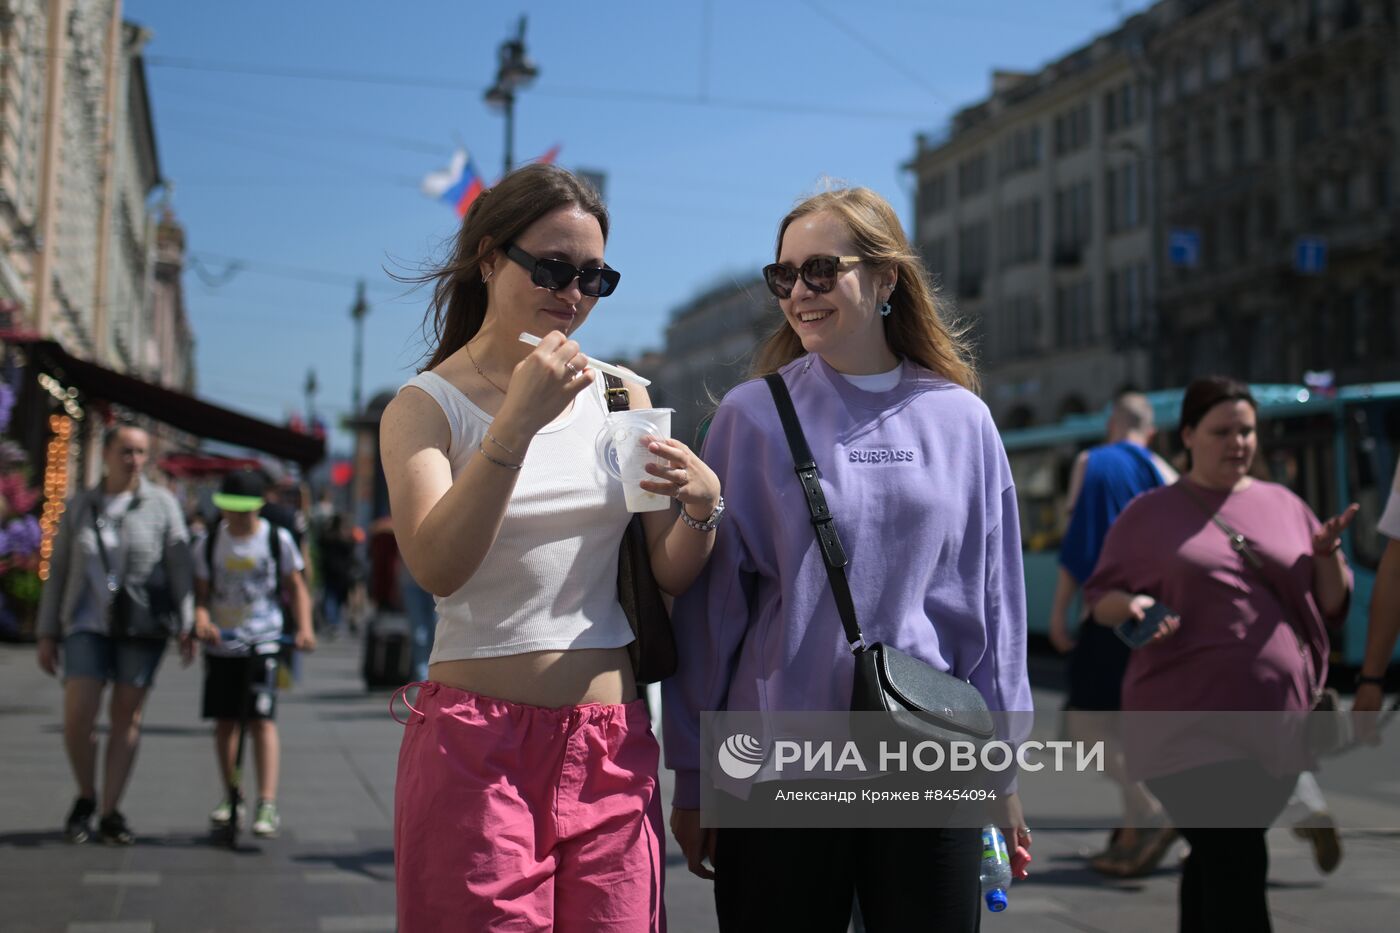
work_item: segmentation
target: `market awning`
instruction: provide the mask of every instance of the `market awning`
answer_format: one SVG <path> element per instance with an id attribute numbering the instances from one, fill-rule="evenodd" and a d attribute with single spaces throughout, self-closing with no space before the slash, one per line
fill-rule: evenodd
<path id="1" fill-rule="evenodd" d="M 239 470 L 262 470 L 263 464 L 255 458 L 238 458 L 207 454 L 185 453 L 173 453 L 160 458 L 157 466 L 164 472 L 178 478 L 203 478 L 211 476 L 219 476 Z"/>
<path id="2" fill-rule="evenodd" d="M 222 441 L 266 453 L 279 459 L 294 461 L 306 469 L 325 458 L 325 443 L 323 439 L 293 431 L 201 400 L 192 396 L 121 373 L 71 355 L 55 341 L 22 334 L 0 333 L 0 341 L 25 348 L 32 365 L 68 386 L 74 387 L 90 399 L 103 400 L 143 413 L 193 436 Z"/>

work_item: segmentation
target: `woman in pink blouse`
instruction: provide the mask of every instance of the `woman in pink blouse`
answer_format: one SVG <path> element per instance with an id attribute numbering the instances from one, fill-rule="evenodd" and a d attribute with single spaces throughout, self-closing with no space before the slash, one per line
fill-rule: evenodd
<path id="1" fill-rule="evenodd" d="M 1308 711 L 1326 678 L 1327 625 L 1345 617 L 1352 581 L 1340 547 L 1340 535 L 1356 515 L 1356 505 L 1323 524 L 1289 489 L 1248 475 L 1257 450 L 1256 404 L 1246 385 L 1220 376 L 1193 381 L 1182 400 L 1181 436 L 1188 453 L 1188 471 L 1178 483 L 1142 494 L 1125 509 L 1107 535 L 1101 558 L 1083 592 L 1097 623 L 1111 627 L 1143 617 L 1159 601 L 1173 613 L 1160 621 L 1153 641 L 1132 654 L 1122 686 L 1123 711 Z M 1180 889 L 1181 931 L 1265 931 L 1271 929 L 1265 892 L 1268 864 L 1265 831 L 1287 802 L 1298 775 L 1267 770 L 1254 753 L 1269 744 L 1271 736 L 1249 736 L 1235 746 L 1202 728 L 1178 728 L 1167 741 L 1158 733 L 1149 752 L 1130 756 L 1129 769 L 1147 782 L 1191 846 Z M 1236 828 L 1190 828 L 1205 799 Z M 1221 523 L 1243 536 L 1262 566 L 1251 566 L 1237 553 Z"/>

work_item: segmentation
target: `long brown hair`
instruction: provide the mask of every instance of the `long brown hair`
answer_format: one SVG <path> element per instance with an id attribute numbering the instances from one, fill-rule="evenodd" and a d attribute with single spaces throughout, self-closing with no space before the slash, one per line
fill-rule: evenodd
<path id="1" fill-rule="evenodd" d="M 883 197 L 866 187 L 828 190 L 803 200 L 783 220 L 778 231 L 774 257 L 780 256 L 784 234 L 794 220 L 826 211 L 841 219 L 852 237 L 856 251 L 875 268 L 897 268 L 897 284 L 889 299 L 893 312 L 883 319 L 886 339 L 892 351 L 971 391 L 977 391 L 979 382 L 972 360 L 966 326 L 951 320 L 949 311 L 904 233 L 895 211 Z M 785 317 L 755 353 L 751 376 L 756 377 L 774 372 L 806 352 Z"/>
<path id="2" fill-rule="evenodd" d="M 567 170 L 553 165 L 536 163 L 519 168 L 477 196 L 464 219 L 449 258 L 439 266 L 406 281 L 433 284 L 433 295 L 423 325 L 429 343 L 424 369 L 434 369 L 465 344 L 481 329 L 487 308 L 487 290 L 481 274 L 481 261 L 494 249 L 512 241 L 538 219 L 562 207 L 573 205 L 597 218 L 605 243 L 609 232 L 608 211 L 594 189 Z"/>

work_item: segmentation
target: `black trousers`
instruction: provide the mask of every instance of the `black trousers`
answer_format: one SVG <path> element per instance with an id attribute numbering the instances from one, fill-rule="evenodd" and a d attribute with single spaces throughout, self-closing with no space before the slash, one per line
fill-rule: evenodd
<path id="1" fill-rule="evenodd" d="M 868 933 L 938 930 L 942 933 L 975 933 L 980 927 L 979 873 L 981 853 L 980 830 L 973 828 L 931 829 L 720 829 L 715 852 L 715 897 L 721 933 L 745 933 L 749 931 L 800 930 L 804 933 L 846 933 L 855 897 Z"/>
<path id="2" fill-rule="evenodd" d="M 1268 933 L 1272 930 L 1266 894 L 1269 861 L 1265 832 L 1287 803 L 1298 775 L 1275 777 L 1253 762 L 1235 761 L 1207 765 L 1145 782 L 1191 847 L 1183 867 L 1179 893 L 1179 933 Z M 1235 808 L 1241 828 L 1187 828 L 1194 814 L 1198 817 L 1206 806 L 1212 811 L 1218 807 Z"/>

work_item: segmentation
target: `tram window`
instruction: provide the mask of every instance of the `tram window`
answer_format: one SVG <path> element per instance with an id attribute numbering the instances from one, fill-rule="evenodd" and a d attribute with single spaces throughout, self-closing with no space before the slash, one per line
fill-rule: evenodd
<path id="1" fill-rule="evenodd" d="M 1400 451 L 1400 402 L 1389 400 L 1353 406 L 1346 411 L 1349 499 L 1359 504 L 1360 510 L 1352 526 L 1351 538 L 1357 565 L 1373 570 L 1378 564 L 1384 543 L 1377 527 L 1391 490 L 1397 455 Z"/>
<path id="2" fill-rule="evenodd" d="M 1078 450 L 1070 445 L 1051 449 L 1021 450 L 1008 455 L 1017 490 L 1023 548 L 1032 552 L 1052 550 L 1057 547 L 1065 532 L 1069 520 L 1066 509 L 1069 473 Z"/>
<path id="3" fill-rule="evenodd" d="M 1336 483 L 1333 446 L 1333 420 L 1329 414 L 1319 414 L 1306 417 L 1262 419 L 1259 424 L 1259 451 L 1255 465 L 1262 468 L 1263 478 L 1287 486 L 1304 500 L 1320 518 L 1324 519 L 1336 513 Z"/>

